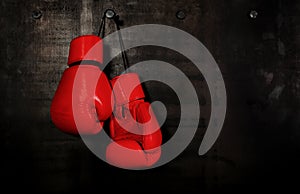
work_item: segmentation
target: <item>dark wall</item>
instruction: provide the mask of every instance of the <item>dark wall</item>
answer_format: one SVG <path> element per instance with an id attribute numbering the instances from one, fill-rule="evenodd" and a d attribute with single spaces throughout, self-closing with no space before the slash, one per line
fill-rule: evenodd
<path id="1" fill-rule="evenodd" d="M 151 1 L 147 0 L 119 1 L 84 0 L 80 1 L 66 0 L 26 0 L 2 0 L 0 8 L 0 23 L 1 27 L 0 40 L 0 68 L 1 144 L 1 183 L 5 188 L 49 192 L 102 191 L 102 189 L 143 191 L 169 191 L 206 193 L 232 191 L 246 191 L 289 189 L 296 185 L 299 172 L 300 140 L 300 70 L 299 61 L 300 33 L 300 2 L 295 0 L 243 0 L 218 0 Z M 154 47 L 145 47 L 130 49 L 127 53 L 131 64 L 150 59 L 163 60 L 172 64 L 185 72 L 196 88 L 201 106 L 201 116 L 198 130 L 194 139 L 184 152 L 172 161 L 158 168 L 142 171 L 133 171 L 121 169 L 109 165 L 98 158 L 87 148 L 80 138 L 61 132 L 52 124 L 49 113 L 51 101 L 66 65 L 70 40 L 82 34 L 97 34 L 103 10 L 113 8 L 124 21 L 123 28 L 139 24 L 153 23 L 174 26 L 191 34 L 200 40 L 209 50 L 217 62 L 224 77 L 228 100 L 226 119 L 221 133 L 217 141 L 207 154 L 199 156 L 197 152 L 209 121 L 210 109 L 210 98 L 205 80 L 189 60 L 173 51 Z M 162 100 L 168 109 L 168 117 L 162 128 L 165 142 L 169 139 L 176 130 L 178 123 L 180 106 L 169 90 L 164 85 L 154 82 L 149 82 L 145 84 L 149 100 Z M 110 76 L 112 77 L 120 73 L 120 57 L 114 60 Z M 183 20 L 176 18 L 176 13 L 180 9 L 186 14 Z M 107 34 L 116 31 L 112 24 L 107 24 Z M 248 15 L 252 9 L 259 13 L 255 19 Z"/>

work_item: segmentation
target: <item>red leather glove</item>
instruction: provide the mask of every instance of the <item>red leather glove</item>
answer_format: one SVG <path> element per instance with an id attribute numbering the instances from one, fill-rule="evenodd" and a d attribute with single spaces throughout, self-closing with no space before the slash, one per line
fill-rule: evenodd
<path id="1" fill-rule="evenodd" d="M 93 134 L 97 133 L 102 129 L 103 121 L 109 118 L 112 112 L 111 103 L 111 94 L 112 92 L 111 87 L 106 75 L 97 67 L 103 63 L 103 46 L 102 41 L 98 36 L 90 35 L 84 35 L 71 40 L 68 61 L 68 67 L 64 72 L 61 79 L 52 101 L 50 109 L 50 114 L 52 121 L 55 125 L 58 128 L 64 132 L 74 134 L 78 134 L 79 131 L 82 134 Z"/>
<path id="2" fill-rule="evenodd" d="M 110 81 L 113 87 L 113 92 L 115 96 L 115 109 L 110 118 L 110 135 L 113 141 L 107 148 L 106 153 L 106 158 L 109 163 L 122 168 L 137 168 L 153 166 L 159 159 L 161 154 L 162 134 L 158 123 L 149 103 L 144 100 L 145 97 L 138 75 L 134 73 L 127 73 L 116 77 Z M 134 85 L 138 86 L 133 89 L 132 91 Z"/>

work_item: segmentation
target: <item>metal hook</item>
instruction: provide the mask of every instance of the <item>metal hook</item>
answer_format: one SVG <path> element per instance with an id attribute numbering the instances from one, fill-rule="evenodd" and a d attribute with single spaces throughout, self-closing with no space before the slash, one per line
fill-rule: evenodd
<path id="1" fill-rule="evenodd" d="M 104 14 L 106 18 L 111 19 L 113 19 L 116 15 L 115 11 L 111 9 L 107 9 L 105 12 L 105 14 Z"/>

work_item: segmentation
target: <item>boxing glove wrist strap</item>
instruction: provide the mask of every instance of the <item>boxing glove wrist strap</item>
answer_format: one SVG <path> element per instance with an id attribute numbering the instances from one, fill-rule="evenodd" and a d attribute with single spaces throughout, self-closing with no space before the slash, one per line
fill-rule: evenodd
<path id="1" fill-rule="evenodd" d="M 88 65 L 101 66 L 102 64 L 102 63 L 92 60 L 79 60 L 81 61 L 77 61 L 69 65 L 69 67 L 80 65 Z"/>

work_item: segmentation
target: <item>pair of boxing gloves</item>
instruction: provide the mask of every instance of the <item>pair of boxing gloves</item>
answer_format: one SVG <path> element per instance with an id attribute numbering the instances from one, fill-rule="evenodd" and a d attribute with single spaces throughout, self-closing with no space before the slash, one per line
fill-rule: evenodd
<path id="1" fill-rule="evenodd" d="M 123 168 L 137 168 L 153 166 L 159 159 L 161 154 L 162 134 L 158 123 L 149 103 L 145 99 L 145 95 L 140 82 L 139 77 L 136 73 L 124 73 L 109 80 L 104 72 L 99 68 L 103 62 L 103 46 L 102 41 L 98 36 L 92 35 L 83 35 L 71 40 L 68 61 L 68 68 L 64 71 L 53 98 L 50 109 L 51 120 L 57 128 L 67 133 L 78 135 L 78 134 L 89 135 L 97 134 L 103 129 L 103 125 L 105 121 L 109 122 L 109 130 L 111 142 L 106 148 L 106 159 L 108 163 Z"/>

